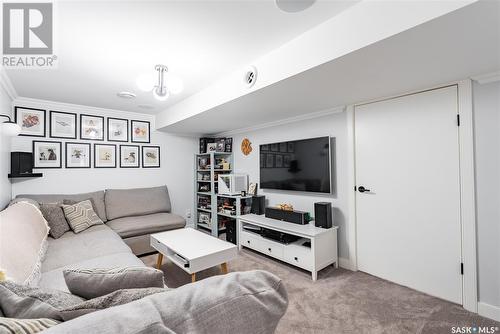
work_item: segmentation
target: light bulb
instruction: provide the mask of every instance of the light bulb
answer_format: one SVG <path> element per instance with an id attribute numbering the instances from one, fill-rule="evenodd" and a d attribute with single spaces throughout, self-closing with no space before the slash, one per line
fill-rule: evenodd
<path id="1" fill-rule="evenodd" d="M 1 129 L 2 134 L 6 136 L 13 137 L 19 135 L 21 131 L 21 127 L 16 123 L 14 122 L 8 121 L 3 123 L 2 124 Z"/>
<path id="2" fill-rule="evenodd" d="M 168 90 L 164 87 L 161 88 L 159 87 L 157 85 L 153 91 L 153 94 L 156 99 L 160 101 L 163 101 L 167 100 L 170 94 Z"/>
<path id="3" fill-rule="evenodd" d="M 155 85 L 155 79 L 156 81 L 154 74 L 142 74 L 137 78 L 136 83 L 139 89 L 143 91 L 152 91 Z"/>
<path id="4" fill-rule="evenodd" d="M 174 94 L 178 94 L 182 92 L 184 87 L 182 80 L 177 76 L 176 75 L 168 74 L 166 78 L 166 84 L 168 88 L 169 91 Z"/>

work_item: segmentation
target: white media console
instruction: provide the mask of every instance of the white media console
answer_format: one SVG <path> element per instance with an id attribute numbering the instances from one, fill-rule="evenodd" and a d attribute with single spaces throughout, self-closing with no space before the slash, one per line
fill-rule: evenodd
<path id="1" fill-rule="evenodd" d="M 311 272 L 313 281 L 316 281 L 318 271 L 330 265 L 334 264 L 337 269 L 338 265 L 337 240 L 337 226 L 327 229 L 316 227 L 313 221 L 306 225 L 295 224 L 268 218 L 262 215 L 248 214 L 240 217 L 238 221 L 238 244 L 240 251 L 244 246 Z M 289 244 L 284 244 L 267 238 L 263 238 L 260 234 L 249 231 L 243 227 L 253 228 L 251 226 L 265 228 L 293 235 L 301 238 Z"/>

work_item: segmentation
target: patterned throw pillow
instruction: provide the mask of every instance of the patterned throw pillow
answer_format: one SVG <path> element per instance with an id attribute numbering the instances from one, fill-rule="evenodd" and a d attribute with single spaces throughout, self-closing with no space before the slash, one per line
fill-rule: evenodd
<path id="1" fill-rule="evenodd" d="M 63 205 L 64 213 L 69 224 L 72 230 L 76 233 L 78 233 L 94 225 L 103 224 L 103 222 L 98 216 L 95 212 L 89 199 L 83 201 L 73 205 Z"/>
<path id="2" fill-rule="evenodd" d="M 49 234 L 56 239 L 62 236 L 62 235 L 67 232 L 71 230 L 66 220 L 62 207 L 62 203 L 40 203 L 39 205 L 40 209 L 50 228 Z"/>
<path id="3" fill-rule="evenodd" d="M 35 319 L 22 319 L 4 318 L 0 318 L 0 333 L 30 334 L 38 333 L 55 325 L 59 324 L 59 322 L 52 319 L 45 318 Z"/>

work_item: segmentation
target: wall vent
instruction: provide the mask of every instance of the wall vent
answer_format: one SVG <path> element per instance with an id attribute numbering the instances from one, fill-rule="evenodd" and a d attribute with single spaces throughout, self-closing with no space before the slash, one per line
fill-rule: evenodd
<path id="1" fill-rule="evenodd" d="M 255 83 L 257 79 L 257 70 L 254 66 L 250 66 L 245 72 L 244 79 L 245 84 L 247 87 L 248 88 L 252 87 Z"/>

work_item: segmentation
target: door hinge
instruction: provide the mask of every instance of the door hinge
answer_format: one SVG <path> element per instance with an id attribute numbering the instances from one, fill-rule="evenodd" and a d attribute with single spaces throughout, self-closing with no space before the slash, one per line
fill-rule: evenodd
<path id="1" fill-rule="evenodd" d="M 461 115 L 457 114 L 457 126 L 460 126 L 460 116 Z"/>
<path id="2" fill-rule="evenodd" d="M 465 274 L 464 273 L 464 265 L 465 264 L 461 263 L 461 275 Z"/>

